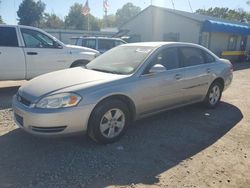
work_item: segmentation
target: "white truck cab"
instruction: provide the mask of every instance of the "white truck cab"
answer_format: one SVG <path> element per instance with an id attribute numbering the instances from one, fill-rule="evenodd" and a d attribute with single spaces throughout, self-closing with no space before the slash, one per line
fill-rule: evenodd
<path id="1" fill-rule="evenodd" d="M 86 64 L 90 61 L 94 59 L 99 53 L 98 51 L 88 48 L 71 45 L 66 45 L 49 34 L 37 28 L 27 26 L 3 25 L 0 24 L 0 80 L 13 80 L 30 79 L 42 74 L 58 70 L 77 66 L 81 66 Z"/>

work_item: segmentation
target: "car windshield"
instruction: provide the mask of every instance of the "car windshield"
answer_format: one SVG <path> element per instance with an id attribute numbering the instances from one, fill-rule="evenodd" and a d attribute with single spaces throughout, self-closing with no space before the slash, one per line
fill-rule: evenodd
<path id="1" fill-rule="evenodd" d="M 153 49 L 153 47 L 143 46 L 120 46 L 110 50 L 102 55 L 98 57 L 85 66 L 87 67 L 85 68 L 98 71 L 111 73 L 118 74 L 132 74 L 148 56 Z"/>

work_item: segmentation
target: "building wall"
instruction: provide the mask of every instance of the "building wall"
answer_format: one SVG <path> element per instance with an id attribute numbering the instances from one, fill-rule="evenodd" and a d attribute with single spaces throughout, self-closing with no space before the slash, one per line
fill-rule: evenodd
<path id="1" fill-rule="evenodd" d="M 179 39 L 176 41 L 186 42 L 199 43 L 200 29 L 200 23 L 196 21 L 186 18 L 185 17 L 170 13 L 166 11 L 154 9 L 153 24 L 153 40 L 157 41 L 161 41 L 164 40 L 164 35 L 173 35 L 175 34 L 179 36 Z"/>
<path id="2" fill-rule="evenodd" d="M 140 14 L 130 21 L 126 23 L 122 26 L 121 25 L 120 30 L 129 30 L 128 36 L 133 36 L 137 35 L 140 37 L 140 41 L 143 42 L 153 41 L 152 34 L 152 21 L 153 23 L 152 14 L 152 9 L 148 9 L 147 11 L 142 11 Z"/>
<path id="3" fill-rule="evenodd" d="M 196 21 L 174 14 L 165 11 L 160 9 L 147 9 L 140 14 L 136 17 L 124 25 L 119 29 L 124 30 L 129 30 L 129 35 L 141 35 L 141 42 L 156 41 L 164 41 L 164 35 L 173 34 L 178 34 L 179 40 L 177 41 L 198 43 L 200 34 L 200 23 Z"/>
<path id="4" fill-rule="evenodd" d="M 218 33 L 212 32 L 214 33 L 210 33 L 210 44 L 209 49 L 215 53 L 216 55 L 220 56 L 222 51 L 226 51 L 228 48 L 228 44 L 229 36 L 231 35 L 224 33 Z"/>

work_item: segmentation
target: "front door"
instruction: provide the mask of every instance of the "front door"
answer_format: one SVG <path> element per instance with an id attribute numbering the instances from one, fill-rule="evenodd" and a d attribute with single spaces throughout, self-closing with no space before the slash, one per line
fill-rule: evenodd
<path id="1" fill-rule="evenodd" d="M 26 57 L 27 69 L 27 79 L 29 79 L 45 73 L 67 68 L 68 65 L 70 60 L 70 56 L 67 51 L 67 49 L 63 49 L 63 47 L 55 43 L 55 41 L 43 33 L 40 32 L 35 30 L 27 29 L 22 28 L 21 31 L 24 41 L 25 44 L 24 51 Z"/>
<path id="2" fill-rule="evenodd" d="M 160 51 L 146 69 L 137 82 L 138 87 L 134 89 L 137 93 L 137 110 L 140 115 L 142 115 L 161 110 L 168 108 L 170 108 L 183 103 L 183 91 L 182 93 L 184 73 L 183 69 L 179 67 L 178 55 L 177 48 L 165 48 Z M 163 72 L 155 73 L 151 73 L 150 70 L 156 65 L 161 65 L 165 67 L 165 69 Z"/>

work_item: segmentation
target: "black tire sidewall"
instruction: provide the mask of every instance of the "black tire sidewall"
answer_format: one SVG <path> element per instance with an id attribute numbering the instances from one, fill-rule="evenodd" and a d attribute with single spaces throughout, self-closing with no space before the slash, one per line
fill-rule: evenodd
<path id="1" fill-rule="evenodd" d="M 219 104 L 222 94 L 222 86 L 219 82 L 215 82 L 211 84 L 208 91 L 206 96 L 205 103 L 208 108 L 214 108 Z M 220 94 L 219 98 L 215 104 L 211 104 L 209 99 L 209 95 L 211 92 L 211 91 L 216 84 L 218 86 L 220 90 Z"/>
<path id="2" fill-rule="evenodd" d="M 89 136 L 95 141 L 99 143 L 108 144 L 106 143 L 111 143 L 116 141 L 123 136 L 127 129 L 130 122 L 130 114 L 127 105 L 123 102 L 119 100 L 115 99 L 113 100 L 107 100 L 103 102 L 100 103 L 93 111 L 89 122 L 88 131 Z M 103 136 L 100 130 L 100 123 L 103 116 L 106 112 L 114 108 L 120 109 L 124 114 L 125 116 L 125 124 L 123 129 L 118 136 L 117 136 L 113 138 L 109 139 Z"/>

